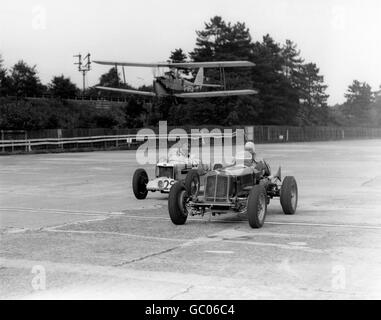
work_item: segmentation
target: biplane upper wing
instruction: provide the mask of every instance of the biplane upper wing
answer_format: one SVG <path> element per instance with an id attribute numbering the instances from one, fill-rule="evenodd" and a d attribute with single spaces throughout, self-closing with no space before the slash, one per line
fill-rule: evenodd
<path id="1" fill-rule="evenodd" d="M 220 68 L 243 67 L 252 67 L 256 65 L 252 62 L 246 61 L 225 61 L 203 62 L 195 62 L 173 63 L 164 62 L 154 63 L 142 63 L 128 62 L 106 61 L 92 61 L 95 63 L 103 65 L 117 66 L 140 67 L 149 67 L 153 68 L 158 67 L 181 68 L 189 69 L 198 68 Z"/>
<path id="2" fill-rule="evenodd" d="M 108 61 L 91 61 L 97 64 L 115 66 L 115 65 L 119 66 L 138 67 L 148 67 L 152 68 L 159 67 L 167 67 L 168 65 L 168 63 L 142 63 L 128 62 Z"/>
<path id="3" fill-rule="evenodd" d="M 100 86 L 96 86 L 96 89 L 100 89 L 100 90 L 117 92 L 129 94 L 133 94 L 152 97 L 156 96 L 155 93 L 151 92 L 141 91 L 126 89 L 116 88 L 104 87 Z"/>
<path id="4" fill-rule="evenodd" d="M 201 92 L 183 93 L 175 94 L 173 95 L 179 98 L 200 98 L 221 97 L 232 96 L 251 95 L 258 94 L 258 91 L 254 90 L 246 89 L 248 90 L 235 90 L 217 91 Z"/>
<path id="5" fill-rule="evenodd" d="M 172 63 L 168 65 L 169 67 L 178 68 L 191 68 L 189 69 L 196 68 L 221 68 L 242 67 L 254 67 L 255 65 L 254 63 L 247 61 L 215 61 L 211 62 L 194 62 L 176 63 Z"/>

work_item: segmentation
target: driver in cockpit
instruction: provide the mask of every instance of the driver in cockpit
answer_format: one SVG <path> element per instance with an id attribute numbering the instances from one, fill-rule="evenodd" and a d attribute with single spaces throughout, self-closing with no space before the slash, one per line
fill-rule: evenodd
<path id="1" fill-rule="evenodd" d="M 250 141 L 246 143 L 244 147 L 245 151 L 244 158 L 244 165 L 247 166 L 254 166 L 256 170 L 260 171 L 264 170 L 265 174 L 271 175 L 270 174 L 268 167 L 265 163 L 263 159 L 257 157 L 255 146 L 254 142 Z"/>

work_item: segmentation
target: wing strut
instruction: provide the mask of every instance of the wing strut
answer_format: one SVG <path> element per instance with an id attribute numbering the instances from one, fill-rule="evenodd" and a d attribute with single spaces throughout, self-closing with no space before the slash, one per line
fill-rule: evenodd
<path id="1" fill-rule="evenodd" d="M 115 71 L 116 69 L 115 73 L 116 72 L 117 86 L 120 87 L 119 81 L 118 70 L 118 66 L 119 65 L 115 64 Z"/>
<path id="2" fill-rule="evenodd" d="M 226 90 L 226 82 L 225 69 L 222 65 L 220 68 L 220 82 L 223 89 Z"/>
<path id="3" fill-rule="evenodd" d="M 122 67 L 123 75 L 124 85 L 126 85 L 126 81 L 125 70 L 124 66 Z"/>

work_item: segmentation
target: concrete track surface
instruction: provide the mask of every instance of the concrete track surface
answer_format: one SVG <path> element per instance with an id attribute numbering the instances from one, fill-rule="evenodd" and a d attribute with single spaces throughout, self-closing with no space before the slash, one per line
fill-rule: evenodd
<path id="1" fill-rule="evenodd" d="M 353 141 L 258 145 L 257 150 L 271 165 L 274 171 L 281 163 L 284 175 L 295 175 L 299 189 L 299 204 L 297 214 L 293 216 L 283 215 L 278 199 L 271 202 L 264 227 L 258 230 L 251 229 L 245 219 L 236 215 L 222 215 L 218 217 L 190 218 L 184 226 L 174 226 L 168 218 L 166 194 L 150 193 L 145 201 L 135 200 L 131 188 L 131 178 L 137 166 L 134 152 L 103 152 L 4 156 L 0 160 L 0 299 L 67 299 L 87 298 L 124 299 L 381 299 L 381 140 L 359 140 Z M 152 166 L 145 166 L 152 177 L 154 171 Z"/>

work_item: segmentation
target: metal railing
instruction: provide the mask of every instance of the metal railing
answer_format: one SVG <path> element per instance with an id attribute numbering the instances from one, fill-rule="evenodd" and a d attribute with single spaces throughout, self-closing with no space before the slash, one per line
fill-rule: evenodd
<path id="1" fill-rule="evenodd" d="M 0 153 L 21 152 L 29 152 L 45 150 L 50 151 L 90 149 L 133 149 L 144 142 L 136 139 L 138 130 L 124 129 L 93 129 L 73 129 L 69 130 L 61 129 L 55 129 L 35 131 L 1 131 L 0 149 Z M 270 143 L 320 141 L 352 139 L 362 139 L 381 138 L 381 128 L 315 127 L 296 127 L 274 126 L 253 126 L 252 132 L 255 143 Z M 232 129 L 233 135 L 230 137 L 235 138 L 235 130 L 244 127 L 228 128 L 218 127 L 223 132 L 224 129 Z M 214 134 L 210 133 L 194 138 L 201 139 L 206 137 L 215 138 Z M 191 133 L 190 128 L 185 128 L 187 133 Z M 210 126 L 205 129 L 213 130 L 214 128 Z M 168 133 L 173 128 L 168 127 Z M 153 131 L 158 133 L 157 127 Z M 189 134 L 183 136 L 189 138 Z M 212 145 L 214 139 L 210 139 Z M 203 127 L 193 129 L 202 129 Z"/>

